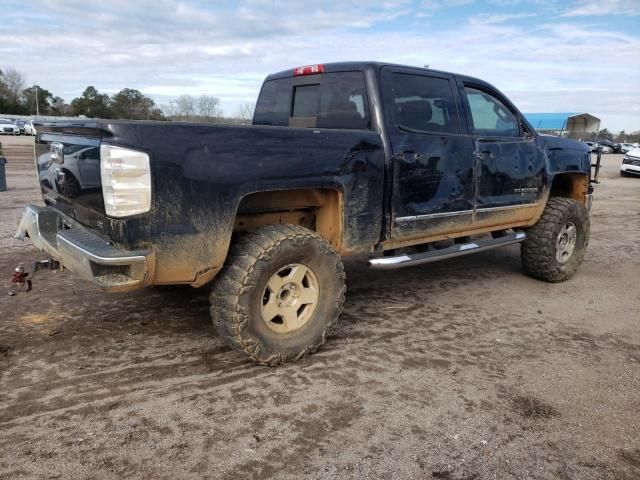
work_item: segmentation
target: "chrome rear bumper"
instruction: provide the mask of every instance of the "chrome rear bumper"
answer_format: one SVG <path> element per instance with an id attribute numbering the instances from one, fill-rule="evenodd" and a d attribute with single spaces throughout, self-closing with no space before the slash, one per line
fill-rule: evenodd
<path id="1" fill-rule="evenodd" d="M 129 291 L 151 284 L 155 257 L 151 251 L 128 251 L 117 248 L 86 228 L 52 208 L 28 205 L 20 222 L 15 238 L 23 240 L 28 237 L 38 249 L 46 252 L 79 277 L 92 282 L 105 291 Z"/>

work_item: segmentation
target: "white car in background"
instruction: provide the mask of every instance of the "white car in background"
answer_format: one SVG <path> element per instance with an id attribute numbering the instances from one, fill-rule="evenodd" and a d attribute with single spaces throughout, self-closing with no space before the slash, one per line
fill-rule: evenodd
<path id="1" fill-rule="evenodd" d="M 636 175 L 640 175 L 640 148 L 636 148 L 625 153 L 621 165 L 620 170 L 622 176 L 626 176 L 632 174 Z"/>
<path id="2" fill-rule="evenodd" d="M 0 119 L 0 134 L 5 135 L 20 135 L 20 129 L 18 125 L 7 119 Z"/>
<path id="3" fill-rule="evenodd" d="M 636 148 L 638 148 L 638 144 L 628 143 L 622 143 L 621 145 L 621 149 L 622 153 L 627 153 L 627 152 Z"/>
<path id="4" fill-rule="evenodd" d="M 614 151 L 611 147 L 594 142 L 585 142 L 589 147 L 590 148 L 592 153 L 597 153 L 599 149 L 604 154 L 612 153 Z"/>
<path id="5" fill-rule="evenodd" d="M 30 135 L 35 136 L 36 134 L 37 133 L 32 120 L 29 120 L 25 122 L 24 127 L 24 131 L 25 135 Z"/>

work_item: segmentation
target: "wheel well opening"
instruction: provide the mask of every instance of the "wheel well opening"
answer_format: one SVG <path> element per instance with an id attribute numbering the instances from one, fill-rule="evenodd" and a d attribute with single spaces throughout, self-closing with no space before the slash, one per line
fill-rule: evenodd
<path id="1" fill-rule="evenodd" d="M 282 190 L 252 193 L 243 197 L 238 208 L 234 224 L 234 233 L 253 230 L 262 226 L 276 224 L 290 224 L 299 225 L 317 232 L 339 251 L 342 243 L 343 224 L 342 205 L 343 207 L 342 193 L 332 189 L 315 188 L 306 189 Z"/>
<path id="2" fill-rule="evenodd" d="M 570 198 L 585 203 L 587 198 L 589 179 L 586 174 L 578 173 L 562 173 L 555 176 L 552 183 L 550 194 L 550 196 Z"/>

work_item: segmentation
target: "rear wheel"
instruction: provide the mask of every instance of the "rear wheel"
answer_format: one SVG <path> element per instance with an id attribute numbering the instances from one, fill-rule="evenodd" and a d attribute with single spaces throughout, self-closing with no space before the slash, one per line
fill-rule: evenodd
<path id="1" fill-rule="evenodd" d="M 590 226 L 588 212 L 584 205 L 572 199 L 561 197 L 552 197 L 548 201 L 542 216 L 534 226 L 527 230 L 527 236 L 521 247 L 521 254 L 524 270 L 530 275 L 536 278 L 551 282 L 558 282 L 566 280 L 574 274 L 581 263 L 589 240 Z"/>
<path id="2" fill-rule="evenodd" d="M 344 303 L 345 275 L 340 256 L 325 240 L 313 231 L 294 225 L 273 225 L 264 227 L 240 237 L 233 245 L 223 269 L 215 281 L 210 297 L 212 319 L 219 333 L 233 347 L 244 352 L 255 362 L 268 365 L 273 365 L 295 360 L 315 351 L 326 341 L 326 337 L 336 325 Z"/>
<path id="3" fill-rule="evenodd" d="M 69 198 L 73 198 L 78 196 L 81 191 L 81 187 L 77 179 L 69 172 L 65 172 L 64 180 L 62 184 L 58 184 L 60 193 L 65 196 Z"/>

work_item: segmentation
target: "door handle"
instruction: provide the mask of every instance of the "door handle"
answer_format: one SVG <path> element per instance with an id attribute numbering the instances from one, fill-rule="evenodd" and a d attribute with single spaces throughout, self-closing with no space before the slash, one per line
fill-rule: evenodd
<path id="1" fill-rule="evenodd" d="M 492 160 L 496 158 L 496 156 L 494 152 L 486 151 L 482 151 L 484 152 L 476 152 L 476 158 L 480 160 L 483 160 L 487 158 L 487 156 Z"/>
<path id="2" fill-rule="evenodd" d="M 419 153 L 412 151 L 406 151 L 402 153 L 397 155 L 396 154 L 396 159 L 401 160 L 407 162 L 415 162 L 419 161 L 422 157 L 423 156 Z"/>

